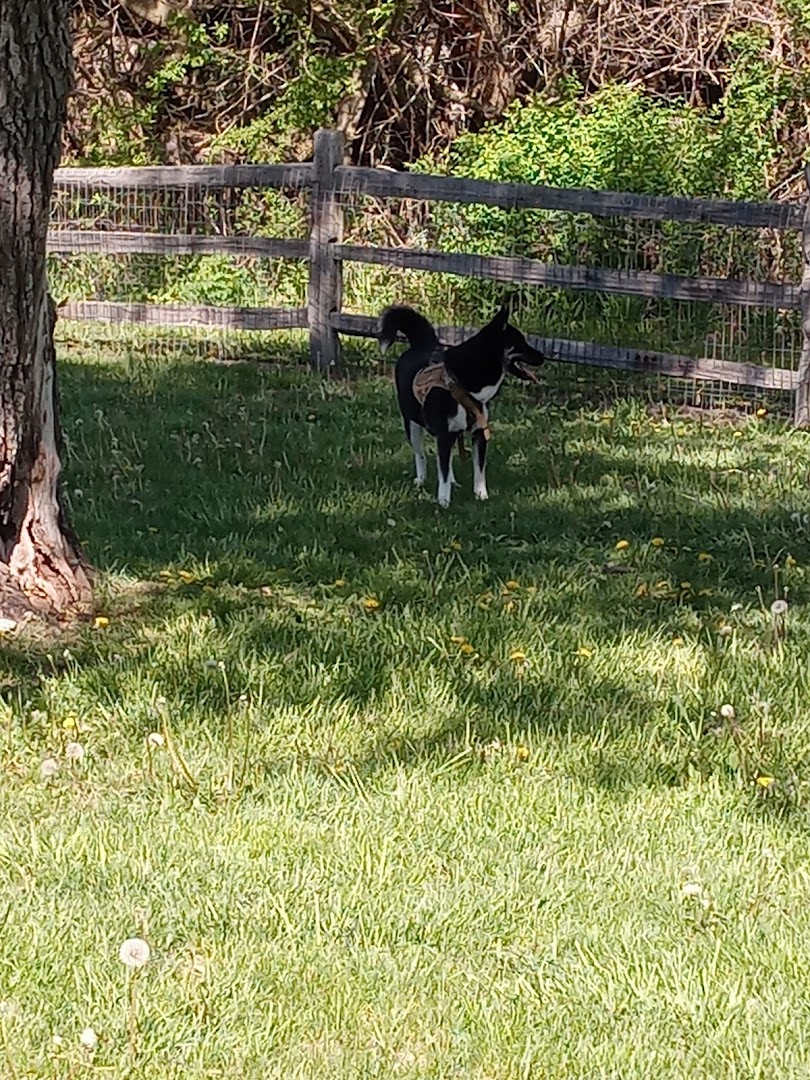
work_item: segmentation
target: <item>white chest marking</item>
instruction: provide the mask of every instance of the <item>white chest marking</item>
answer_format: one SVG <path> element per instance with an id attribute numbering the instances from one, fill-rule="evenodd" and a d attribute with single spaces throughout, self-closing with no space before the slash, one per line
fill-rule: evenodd
<path id="1" fill-rule="evenodd" d="M 503 373 L 496 383 L 491 386 L 486 386 L 472 394 L 475 399 L 484 404 L 490 401 L 498 392 L 504 380 Z"/>

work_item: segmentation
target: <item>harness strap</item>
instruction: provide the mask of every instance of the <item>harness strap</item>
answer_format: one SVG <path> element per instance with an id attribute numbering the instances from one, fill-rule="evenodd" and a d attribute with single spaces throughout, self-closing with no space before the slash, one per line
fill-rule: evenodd
<path id="1" fill-rule="evenodd" d="M 442 361 L 427 366 L 419 371 L 414 378 L 412 386 L 414 396 L 420 405 L 424 406 L 426 398 L 431 390 L 438 388 L 447 390 L 456 402 L 461 405 L 473 420 L 473 430 L 481 430 L 486 441 L 490 440 L 492 433 L 486 415 L 479 404 L 461 385 L 448 370 Z"/>

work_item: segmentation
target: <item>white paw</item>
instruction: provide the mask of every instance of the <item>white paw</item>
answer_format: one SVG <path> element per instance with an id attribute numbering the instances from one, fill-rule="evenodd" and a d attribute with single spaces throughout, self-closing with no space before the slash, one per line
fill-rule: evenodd
<path id="1" fill-rule="evenodd" d="M 486 488 L 481 488 L 474 491 L 475 499 L 483 501 L 488 499 L 488 492 Z"/>
<path id="2" fill-rule="evenodd" d="M 425 478 L 420 476 L 416 476 L 413 480 L 413 485 L 418 488 L 422 488 L 424 486 Z"/>
<path id="3" fill-rule="evenodd" d="M 449 495 L 439 495 L 437 500 L 440 507 L 444 509 L 449 508 L 451 501 Z"/>

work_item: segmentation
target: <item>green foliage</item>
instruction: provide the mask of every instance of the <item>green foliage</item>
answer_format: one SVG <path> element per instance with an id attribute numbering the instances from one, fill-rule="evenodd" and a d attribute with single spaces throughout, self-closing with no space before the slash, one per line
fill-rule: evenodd
<path id="1" fill-rule="evenodd" d="M 810 36 L 810 0 L 780 0 L 779 7 L 788 16 L 795 34 L 800 38 Z"/>
<path id="2" fill-rule="evenodd" d="M 771 126 L 772 115 L 790 92 L 785 78 L 762 55 L 762 41 L 750 33 L 736 35 L 730 43 L 734 51 L 731 80 L 721 105 L 713 109 L 659 101 L 632 87 L 616 84 L 585 98 L 573 80 L 565 80 L 554 92 L 512 104 L 504 120 L 476 134 L 468 133 L 458 138 L 442 162 L 451 172 L 485 179 L 696 197 L 720 196 L 741 199 L 764 198 L 778 143 Z M 435 162 L 427 158 L 418 165 L 424 172 L 435 168 Z"/>
<path id="3" fill-rule="evenodd" d="M 83 151 L 76 164 L 107 166 L 135 166 L 155 164 L 159 159 L 152 132 L 158 112 L 158 103 L 154 101 L 144 101 L 125 94 L 116 94 L 90 103 L 85 118 L 87 128 Z M 63 164 L 71 164 L 68 159 Z"/>
<path id="4" fill-rule="evenodd" d="M 334 57 L 315 54 L 302 56 L 298 73 L 287 85 L 277 102 L 274 111 L 275 122 L 281 131 L 305 132 L 327 124 L 333 119 L 337 105 L 350 89 L 353 75 L 361 58 L 353 56 Z"/>
<path id="5" fill-rule="evenodd" d="M 615 84 L 587 97 L 573 79 L 563 79 L 554 90 L 511 105 L 503 122 L 460 136 L 445 154 L 422 159 L 415 167 L 422 172 L 444 171 L 489 180 L 691 197 L 764 198 L 777 168 L 780 150 L 774 115 L 790 102 L 791 82 L 766 54 L 763 36 L 750 32 L 731 37 L 732 72 L 725 98 L 715 109 L 656 100 L 639 89 Z M 436 205 L 420 223 L 424 246 L 489 255 L 521 255 L 555 263 L 674 273 L 749 277 L 759 263 L 757 235 L 666 223 L 632 223 L 550 212 L 512 212 L 489 207 Z M 597 295 L 582 296 L 565 290 L 540 290 L 524 295 L 524 322 L 550 334 L 689 353 L 705 351 L 707 338 L 724 334 L 726 314 L 703 305 L 675 305 Z M 457 287 L 457 305 L 496 304 L 501 287 L 463 280 Z M 773 334 L 773 315 L 762 312 L 760 331 L 751 335 L 748 343 L 765 352 Z M 786 263 L 779 270 L 788 275 L 797 268 Z"/>
<path id="6" fill-rule="evenodd" d="M 181 84 L 194 69 L 208 68 L 212 77 L 216 76 L 216 70 L 225 62 L 220 48 L 229 33 L 228 23 L 216 23 L 210 28 L 185 11 L 175 11 L 169 23 L 173 38 L 168 42 L 162 41 L 153 47 L 156 63 L 155 71 L 146 81 L 145 88 L 154 99 L 159 99 L 176 85 Z"/>

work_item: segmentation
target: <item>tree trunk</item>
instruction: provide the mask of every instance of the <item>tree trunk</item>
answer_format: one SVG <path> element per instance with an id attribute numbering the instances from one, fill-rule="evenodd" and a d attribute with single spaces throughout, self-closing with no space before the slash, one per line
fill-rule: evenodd
<path id="1" fill-rule="evenodd" d="M 57 615 L 87 604 L 91 587 L 81 551 L 66 521 L 60 498 L 60 437 L 53 338 L 54 309 L 48 293 L 46 275 L 46 239 L 53 175 L 60 153 L 60 138 L 71 81 L 71 53 L 68 26 L 70 0 L 0 0 L 0 615 L 17 619 L 27 610 Z"/>

